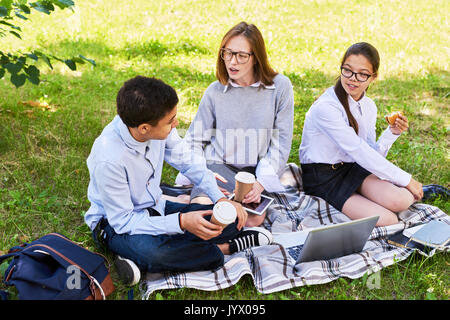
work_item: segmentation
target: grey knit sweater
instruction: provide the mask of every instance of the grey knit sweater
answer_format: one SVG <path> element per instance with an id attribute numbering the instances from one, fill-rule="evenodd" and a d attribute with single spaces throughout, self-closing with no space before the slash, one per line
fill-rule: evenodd
<path id="1" fill-rule="evenodd" d="M 259 83 L 244 88 L 230 83 L 225 86 L 216 81 L 209 86 L 202 97 L 198 111 L 185 136 L 185 140 L 195 152 L 202 153 L 208 162 L 226 162 L 239 167 L 248 166 L 256 166 L 256 172 L 257 180 L 270 192 L 277 191 L 279 184 L 278 178 L 281 174 L 288 159 L 291 147 L 293 128 L 294 102 L 292 85 L 288 77 L 279 74 L 275 77 L 273 86 L 265 86 Z"/>

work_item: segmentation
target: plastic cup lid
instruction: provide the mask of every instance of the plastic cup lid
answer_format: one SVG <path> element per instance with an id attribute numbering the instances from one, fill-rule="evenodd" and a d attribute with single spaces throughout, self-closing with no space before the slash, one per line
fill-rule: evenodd
<path id="1" fill-rule="evenodd" d="M 234 222 L 237 216 L 236 210 L 234 206 L 231 203 L 222 201 L 215 204 L 213 210 L 213 214 L 216 220 L 221 223 L 226 224 L 228 224 Z"/>
<path id="2" fill-rule="evenodd" d="M 235 175 L 235 180 L 239 181 L 243 183 L 253 183 L 256 181 L 255 176 L 251 173 L 243 171 L 239 172 Z"/>

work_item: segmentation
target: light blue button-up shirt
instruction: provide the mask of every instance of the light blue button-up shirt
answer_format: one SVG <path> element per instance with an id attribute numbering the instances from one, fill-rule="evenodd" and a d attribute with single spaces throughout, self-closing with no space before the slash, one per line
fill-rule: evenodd
<path id="1" fill-rule="evenodd" d="M 117 234 L 149 234 L 153 235 L 182 233 L 179 224 L 179 213 L 164 216 L 165 200 L 161 198 L 162 192 L 159 186 L 164 162 L 165 161 L 188 177 L 194 184 L 199 185 L 208 196 L 215 202 L 225 196 L 218 188 L 215 178 L 212 172 L 206 169 L 205 160 L 192 154 L 174 128 L 165 140 L 151 140 L 144 142 L 140 142 L 134 139 L 120 117 L 116 116 L 104 129 L 100 136 L 95 141 L 87 161 L 87 165 L 90 173 L 90 182 L 88 188 L 88 196 L 91 206 L 85 214 L 85 222 L 93 230 L 100 219 L 105 216 Z M 149 216 L 147 208 L 151 207 L 158 211 L 162 216 Z"/>

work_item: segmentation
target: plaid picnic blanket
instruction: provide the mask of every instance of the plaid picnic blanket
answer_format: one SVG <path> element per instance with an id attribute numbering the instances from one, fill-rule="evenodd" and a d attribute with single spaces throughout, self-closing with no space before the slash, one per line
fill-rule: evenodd
<path id="1" fill-rule="evenodd" d="M 141 283 L 141 290 L 143 294 L 143 299 L 148 299 L 151 293 L 157 290 L 187 287 L 210 291 L 227 288 L 237 283 L 241 277 L 247 274 L 251 275 L 256 289 L 260 292 L 266 294 L 300 286 L 326 283 L 341 277 L 347 277 L 353 279 L 377 272 L 383 268 L 407 258 L 414 250 L 393 246 L 387 243 L 386 237 L 399 231 L 435 219 L 439 219 L 450 224 L 450 217 L 444 212 L 438 208 L 430 205 L 416 203 L 407 210 L 399 213 L 399 223 L 385 227 L 375 227 L 368 240 L 362 252 L 334 259 L 301 263 L 296 264 L 295 256 L 298 252 L 296 247 L 287 249 L 276 243 L 269 245 L 251 248 L 225 257 L 225 265 L 217 270 L 183 273 L 147 273 Z M 274 194 L 275 202 L 268 210 L 264 226 L 273 233 L 289 232 L 332 224 L 346 222 L 350 219 L 320 198 L 307 195 L 302 191 L 301 169 L 296 164 L 288 163 L 281 180 L 286 187 L 286 192 Z M 424 255 L 433 256 L 436 249 L 427 253 L 419 252 Z"/>

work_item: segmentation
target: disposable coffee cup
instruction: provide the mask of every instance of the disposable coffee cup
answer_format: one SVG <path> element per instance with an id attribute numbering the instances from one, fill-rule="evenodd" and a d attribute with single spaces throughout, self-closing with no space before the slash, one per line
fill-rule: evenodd
<path id="1" fill-rule="evenodd" d="M 213 213 L 210 221 L 215 224 L 219 225 L 225 228 L 228 225 L 236 220 L 237 214 L 235 207 L 231 204 L 232 203 L 222 201 L 215 204 L 213 208 Z"/>
<path id="2" fill-rule="evenodd" d="M 254 175 L 248 172 L 240 171 L 242 172 L 238 172 L 235 176 L 235 198 L 234 200 L 238 202 L 242 202 L 242 201 L 247 194 L 251 191 L 256 180 Z"/>

